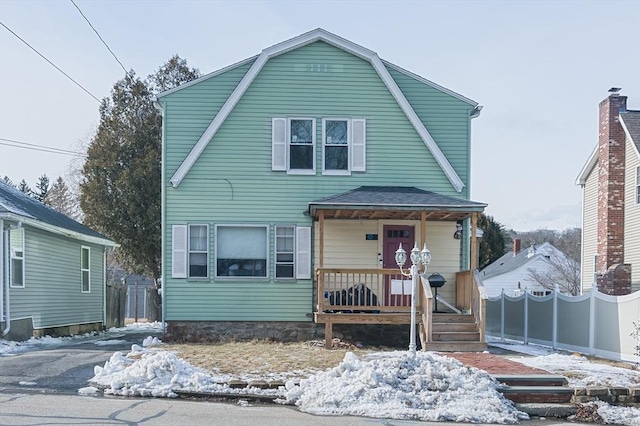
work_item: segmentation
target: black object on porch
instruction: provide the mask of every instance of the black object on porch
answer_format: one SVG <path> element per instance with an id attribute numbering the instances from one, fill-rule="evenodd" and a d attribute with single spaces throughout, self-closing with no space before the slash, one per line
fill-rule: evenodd
<path id="1" fill-rule="evenodd" d="M 438 288 L 442 287 L 446 282 L 446 281 L 442 275 L 438 273 L 432 273 L 428 278 L 429 283 L 430 287 L 434 289 L 434 313 L 440 313 L 438 310 Z"/>

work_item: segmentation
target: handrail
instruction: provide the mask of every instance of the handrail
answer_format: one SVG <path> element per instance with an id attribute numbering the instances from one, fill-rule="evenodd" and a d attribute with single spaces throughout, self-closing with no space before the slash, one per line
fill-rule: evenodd
<path id="1" fill-rule="evenodd" d="M 427 279 L 420 277 L 421 283 L 419 294 L 421 299 L 420 304 L 422 307 L 421 317 L 422 315 L 422 325 L 424 332 L 420 334 L 423 351 L 426 346 L 426 344 L 433 341 L 432 330 L 433 302 L 433 296 L 430 285 Z"/>
<path id="2" fill-rule="evenodd" d="M 480 333 L 480 341 L 485 343 L 486 333 L 486 321 L 485 317 L 486 313 L 486 304 L 487 296 L 483 282 L 478 270 L 474 268 L 473 273 L 473 287 L 471 309 Z"/>

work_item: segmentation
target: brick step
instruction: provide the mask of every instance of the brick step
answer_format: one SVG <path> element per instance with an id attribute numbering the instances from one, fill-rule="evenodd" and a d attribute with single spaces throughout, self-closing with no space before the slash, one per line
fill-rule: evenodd
<path id="1" fill-rule="evenodd" d="M 560 387 L 568 385 L 568 381 L 564 376 L 548 374 L 493 374 L 492 376 L 497 380 L 502 383 L 509 386 L 560 386 Z"/>
<path id="2" fill-rule="evenodd" d="M 468 314 L 460 314 L 438 313 L 432 313 L 432 321 L 435 325 L 435 323 L 475 323 L 475 316 Z"/>
<path id="3" fill-rule="evenodd" d="M 435 332 L 476 332 L 478 331 L 477 327 L 475 323 L 432 323 L 432 331 Z"/>
<path id="4" fill-rule="evenodd" d="M 497 389 L 502 393 L 504 397 L 516 403 L 547 403 L 562 404 L 571 402 L 574 393 L 573 388 L 557 386 L 505 386 Z"/>
<path id="5" fill-rule="evenodd" d="M 446 352 L 482 352 L 487 350 L 487 345 L 485 342 L 471 341 L 441 341 L 437 342 L 428 342 L 423 350 L 429 351 Z"/>
<path id="6" fill-rule="evenodd" d="M 440 332 L 432 331 L 432 337 L 435 342 L 480 342 L 480 334 L 478 331 L 466 332 Z"/>

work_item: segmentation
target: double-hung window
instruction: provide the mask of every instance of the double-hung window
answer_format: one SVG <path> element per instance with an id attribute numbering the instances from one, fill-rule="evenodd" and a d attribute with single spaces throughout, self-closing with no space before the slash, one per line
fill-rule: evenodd
<path id="1" fill-rule="evenodd" d="M 275 241 L 276 254 L 275 263 L 275 276 L 277 279 L 288 278 L 294 278 L 295 269 L 294 268 L 295 264 L 294 260 L 295 254 L 295 226 L 276 226 Z"/>
<path id="2" fill-rule="evenodd" d="M 82 246 L 81 249 L 81 293 L 90 293 L 90 247 Z"/>
<path id="3" fill-rule="evenodd" d="M 292 174 L 315 174 L 315 140 L 316 128 L 315 119 L 311 118 L 272 118 L 272 170 L 276 171 L 285 171 Z"/>
<path id="4" fill-rule="evenodd" d="M 188 252 L 189 278 L 208 278 L 208 260 L 209 256 L 208 249 L 209 246 L 208 241 L 208 225 L 204 224 L 194 224 L 189 226 L 188 232 L 189 234 Z"/>
<path id="5" fill-rule="evenodd" d="M 350 126 L 349 120 L 345 119 L 323 119 L 323 146 L 324 152 L 323 159 L 323 173 L 328 174 L 348 174 L 350 170 Z"/>
<path id="6" fill-rule="evenodd" d="M 25 273 L 24 250 L 24 228 L 17 228 L 9 230 L 9 240 L 11 264 L 10 274 L 11 278 L 10 283 L 10 287 L 17 287 L 21 288 L 25 286 Z"/>
<path id="7" fill-rule="evenodd" d="M 269 277 L 267 268 L 268 262 L 268 226 L 264 225 L 216 225 L 216 277 L 260 277 L 265 278 Z"/>

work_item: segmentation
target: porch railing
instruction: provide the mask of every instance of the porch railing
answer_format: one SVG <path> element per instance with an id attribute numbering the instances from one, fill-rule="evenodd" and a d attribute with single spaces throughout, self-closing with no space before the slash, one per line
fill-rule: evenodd
<path id="1" fill-rule="evenodd" d="M 417 301 L 422 308 L 419 312 L 421 313 L 421 323 L 419 332 L 421 343 L 423 348 L 427 347 L 428 343 L 433 341 L 432 332 L 433 301 L 433 295 L 428 280 L 421 277 L 420 279 L 419 292 L 419 298 Z"/>
<path id="2" fill-rule="evenodd" d="M 478 270 L 459 271 L 456 275 L 456 307 L 473 315 L 480 333 L 480 341 L 485 342 L 486 326 L 485 314 L 487 297 L 481 277 Z"/>
<path id="3" fill-rule="evenodd" d="M 398 269 L 357 269 L 335 268 L 318 268 L 316 272 L 317 278 L 317 312 L 405 312 L 410 313 L 411 303 L 411 279 L 401 275 Z M 417 293 L 416 297 L 417 311 L 421 311 L 422 298 Z M 417 286 L 419 293 L 421 286 Z"/>

